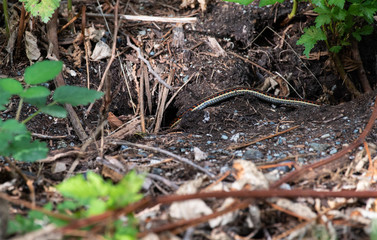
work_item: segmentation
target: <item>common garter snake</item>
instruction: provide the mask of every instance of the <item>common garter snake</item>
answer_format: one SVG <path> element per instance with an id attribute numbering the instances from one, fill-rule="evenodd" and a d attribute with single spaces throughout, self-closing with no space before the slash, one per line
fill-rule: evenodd
<path id="1" fill-rule="evenodd" d="M 224 100 L 228 98 L 240 95 L 244 95 L 248 94 L 273 103 L 278 103 L 292 105 L 317 106 L 316 107 L 320 106 L 320 104 L 313 101 L 287 97 L 278 96 L 252 88 L 246 87 L 235 87 L 218 92 L 199 101 L 181 114 L 174 120 L 170 127 L 170 128 L 174 128 L 181 120 L 183 116 L 189 112 L 195 111 L 197 110 L 201 110 L 209 106 Z"/>

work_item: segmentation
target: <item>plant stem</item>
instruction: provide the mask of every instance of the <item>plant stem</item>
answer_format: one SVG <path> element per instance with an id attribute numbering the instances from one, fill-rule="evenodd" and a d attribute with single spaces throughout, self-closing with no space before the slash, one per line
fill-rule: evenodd
<path id="1" fill-rule="evenodd" d="M 346 87 L 351 94 L 356 97 L 359 97 L 361 94 L 356 88 L 352 81 L 351 80 L 348 76 L 344 69 L 343 64 L 342 64 L 338 54 L 336 53 L 331 53 L 331 57 L 335 65 L 337 71 L 344 83 Z"/>
<path id="2" fill-rule="evenodd" d="M 25 124 L 38 114 L 42 111 L 39 109 L 34 113 L 32 114 L 31 115 L 21 122 L 21 123 Z M 56 103 L 55 101 L 47 105 L 47 107 L 50 106 L 57 104 L 57 101 Z"/>
<path id="3" fill-rule="evenodd" d="M 38 114 L 42 111 L 41 110 L 37 110 L 36 112 L 31 115 L 21 122 L 23 124 L 25 124 Z"/>
<path id="4" fill-rule="evenodd" d="M 9 22 L 8 5 L 8 4 L 7 0 L 3 0 L 3 5 L 4 19 L 6 30 L 6 36 L 8 40 L 10 36 Z"/>
<path id="5" fill-rule="evenodd" d="M 23 98 L 20 98 L 20 99 L 17 110 L 16 114 L 16 118 L 14 118 L 18 121 L 19 121 L 21 109 L 22 109 L 23 102 Z"/>
<path id="6" fill-rule="evenodd" d="M 288 16 L 288 19 L 292 19 L 296 14 L 297 12 L 298 0 L 293 0 L 293 4 L 291 12 Z"/>
<path id="7" fill-rule="evenodd" d="M 358 43 L 355 39 L 352 39 L 352 50 L 351 48 L 352 54 L 354 59 L 357 63 L 359 65 L 357 71 L 359 81 L 361 84 L 363 88 L 364 93 L 367 93 L 372 92 L 372 89 L 367 78 L 366 74 L 360 54 L 359 50 Z"/>
<path id="8" fill-rule="evenodd" d="M 72 21 L 71 20 L 73 17 L 72 4 L 72 0 L 68 0 L 67 3 L 68 17 L 68 21 Z M 74 24 L 71 24 L 70 27 L 71 32 L 73 33 L 74 31 Z"/>

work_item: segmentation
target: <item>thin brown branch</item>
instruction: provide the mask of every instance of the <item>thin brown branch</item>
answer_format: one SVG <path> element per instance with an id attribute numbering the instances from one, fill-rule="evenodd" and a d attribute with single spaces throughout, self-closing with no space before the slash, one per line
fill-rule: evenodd
<path id="1" fill-rule="evenodd" d="M 300 126 L 295 126 L 290 128 L 272 135 L 266 136 L 259 138 L 256 140 L 249 142 L 236 145 L 230 146 L 229 145 L 228 149 L 233 150 L 235 150 L 246 147 L 258 142 L 271 138 L 275 137 L 288 132 L 293 130 L 299 127 Z"/>

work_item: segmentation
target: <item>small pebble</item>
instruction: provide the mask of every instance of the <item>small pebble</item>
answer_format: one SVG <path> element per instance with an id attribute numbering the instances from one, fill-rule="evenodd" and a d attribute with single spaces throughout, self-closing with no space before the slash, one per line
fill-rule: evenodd
<path id="1" fill-rule="evenodd" d="M 332 147 L 328 144 L 313 143 L 315 142 L 309 144 L 310 149 L 309 150 L 309 151 L 313 151 L 315 150 L 317 152 L 322 152 L 326 150 L 330 147 Z M 313 150 L 310 150 L 311 149 Z"/>
<path id="2" fill-rule="evenodd" d="M 138 154 L 143 157 L 147 157 L 148 155 L 145 151 L 139 150 L 138 149 Z"/>
<path id="3" fill-rule="evenodd" d="M 246 160 L 258 160 L 263 158 L 263 153 L 258 150 L 254 149 L 249 149 L 243 154 L 242 158 Z"/>
<path id="4" fill-rule="evenodd" d="M 233 136 L 229 139 L 234 142 L 238 142 L 238 140 L 240 137 L 240 133 L 239 133 L 232 135 Z"/>
<path id="5" fill-rule="evenodd" d="M 199 161 L 203 160 L 207 158 L 208 154 L 202 151 L 197 147 L 194 147 L 193 152 L 194 150 L 194 157 L 195 161 Z"/>
<path id="6" fill-rule="evenodd" d="M 221 139 L 225 140 L 229 139 L 227 138 L 229 137 L 224 134 L 222 134 L 221 137 Z"/>
<path id="7" fill-rule="evenodd" d="M 130 146 L 125 145 L 121 145 L 120 150 L 123 151 L 130 148 L 128 147 Z"/>
<path id="8" fill-rule="evenodd" d="M 331 155 L 337 153 L 337 149 L 335 148 L 334 148 L 330 150 L 329 154 Z"/>
<path id="9" fill-rule="evenodd" d="M 242 157 L 242 155 L 243 155 L 241 150 L 238 150 L 234 152 L 234 155 L 237 157 Z"/>
<path id="10" fill-rule="evenodd" d="M 226 165 L 220 168 L 220 174 L 224 174 L 226 172 L 231 170 L 229 166 L 226 164 Z"/>
<path id="11" fill-rule="evenodd" d="M 321 136 L 322 139 L 330 137 L 330 133 L 329 135 L 328 133 Z"/>
<path id="12" fill-rule="evenodd" d="M 164 171 L 160 168 L 152 168 L 151 173 L 154 174 L 158 175 L 162 175 Z"/>

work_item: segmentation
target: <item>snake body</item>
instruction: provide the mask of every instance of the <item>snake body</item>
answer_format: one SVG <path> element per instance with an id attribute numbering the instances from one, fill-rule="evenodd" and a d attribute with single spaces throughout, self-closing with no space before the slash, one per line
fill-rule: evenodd
<path id="1" fill-rule="evenodd" d="M 197 110 L 201 110 L 209 106 L 229 98 L 240 95 L 251 95 L 267 101 L 269 102 L 282 104 L 293 105 L 313 106 L 318 107 L 321 105 L 313 101 L 287 97 L 280 96 L 276 96 L 272 94 L 258 90 L 253 88 L 245 87 L 235 87 L 218 92 L 201 100 L 189 108 L 177 117 L 171 126 L 173 129 L 180 122 L 183 116 L 189 112 L 195 111 Z"/>

